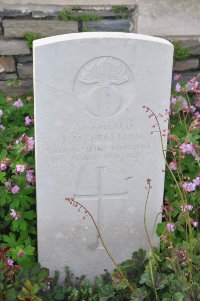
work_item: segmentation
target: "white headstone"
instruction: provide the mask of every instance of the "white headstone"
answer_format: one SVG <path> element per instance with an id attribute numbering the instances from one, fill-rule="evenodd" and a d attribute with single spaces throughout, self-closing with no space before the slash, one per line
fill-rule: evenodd
<path id="1" fill-rule="evenodd" d="M 79 33 L 46 38 L 34 42 L 34 80 L 36 108 L 35 112 L 36 126 L 36 168 L 37 190 L 38 242 L 39 263 L 51 269 L 63 271 L 64 266 L 69 266 L 76 275 L 86 274 L 90 278 L 103 272 L 105 268 L 112 270 L 113 266 L 106 254 L 97 235 L 96 230 L 89 217 L 83 219 L 83 212 L 79 212 L 65 201 L 65 197 L 71 196 L 88 208 L 95 218 L 109 250 L 118 263 L 131 256 L 132 252 L 140 248 L 148 248 L 143 219 L 146 194 L 145 186 L 147 178 L 151 178 L 153 187 L 148 205 L 147 218 L 148 230 L 152 231 L 156 216 L 160 211 L 163 198 L 164 170 L 165 165 L 162 155 L 159 135 L 151 135 L 151 124 L 142 107 L 146 105 L 152 108 L 156 113 L 163 112 L 169 105 L 173 47 L 169 42 L 162 39 L 133 34 L 119 33 Z M 153 243 L 158 242 L 154 236 Z M 164 148 L 167 141 L 164 137 Z"/>

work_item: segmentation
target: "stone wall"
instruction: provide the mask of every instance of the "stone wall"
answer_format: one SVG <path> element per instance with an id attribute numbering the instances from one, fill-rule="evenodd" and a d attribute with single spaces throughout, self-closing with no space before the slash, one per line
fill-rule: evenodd
<path id="1" fill-rule="evenodd" d="M 54 5 L 56 1 L 48 0 L 48 5 L 45 5 L 46 0 L 29 1 L 29 0 L 20 1 L 16 0 L 0 1 L 0 91 L 10 95 L 20 95 L 28 93 L 32 90 L 32 52 L 30 40 L 34 37 L 44 37 L 68 33 L 86 31 L 116 31 L 133 32 L 164 37 L 172 41 L 176 40 L 180 41 L 181 47 L 185 47 L 190 49 L 190 56 L 185 60 L 175 62 L 174 67 L 175 72 L 185 73 L 188 78 L 200 72 L 200 9 L 200 4 L 199 0 L 182 0 L 182 10 L 179 2 L 168 0 L 163 1 L 159 0 L 117 1 L 103 1 L 98 0 L 94 1 L 83 1 L 77 0 L 76 2 L 80 4 L 78 7 L 61 5 Z M 65 10 L 74 14 L 72 19 L 67 21 L 61 20 L 59 14 Z M 110 4 L 119 4 L 123 2 L 123 7 L 117 6 L 111 6 Z M 29 33 L 29 44 L 25 37 L 25 33 Z M 73 1 L 63 1 L 58 4 L 72 3 Z M 84 2 L 84 6 L 80 5 Z"/>

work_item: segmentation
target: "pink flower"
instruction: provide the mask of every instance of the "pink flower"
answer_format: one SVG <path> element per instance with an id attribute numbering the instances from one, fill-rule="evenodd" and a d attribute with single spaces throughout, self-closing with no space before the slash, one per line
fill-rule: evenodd
<path id="1" fill-rule="evenodd" d="M 23 165 L 16 165 L 16 173 L 23 173 L 25 169 L 25 166 Z"/>
<path id="2" fill-rule="evenodd" d="M 28 151 L 32 151 L 34 148 L 35 141 L 34 141 L 33 137 L 28 138 L 30 137 L 28 137 L 27 142 Z"/>
<path id="3" fill-rule="evenodd" d="M 16 186 L 13 186 L 11 190 L 12 194 L 17 194 L 18 193 L 20 189 L 19 186 L 15 185 Z"/>
<path id="4" fill-rule="evenodd" d="M 5 126 L 2 124 L 0 124 L 0 130 L 3 130 L 1 131 L 5 130 Z"/>
<path id="5" fill-rule="evenodd" d="M 196 186 L 199 186 L 200 184 L 200 177 L 198 177 L 194 179 L 193 182 Z"/>
<path id="6" fill-rule="evenodd" d="M 23 103 L 20 98 L 19 100 L 18 98 L 18 100 L 14 102 L 13 106 L 15 106 L 17 108 L 23 107 Z"/>
<path id="7" fill-rule="evenodd" d="M 32 122 L 32 121 L 29 116 L 26 116 L 25 119 L 25 125 L 29 126 Z"/>
<path id="8" fill-rule="evenodd" d="M 177 166 L 175 162 L 171 161 L 169 164 L 171 170 L 176 170 L 177 168 Z"/>
<path id="9" fill-rule="evenodd" d="M 195 151 L 192 144 L 186 142 L 182 144 L 181 143 L 180 149 L 183 153 L 190 154 L 194 155 L 195 153 Z"/>
<path id="10" fill-rule="evenodd" d="M 195 191 L 196 187 L 195 183 L 191 182 L 184 182 L 183 187 L 185 191 L 190 192 Z"/>
<path id="11" fill-rule="evenodd" d="M 172 223 L 167 223 L 167 228 L 168 232 L 174 232 L 176 228 L 174 224 Z"/>
<path id="12" fill-rule="evenodd" d="M 13 209 L 9 209 L 11 210 L 10 214 L 14 219 L 17 215 L 17 212 Z"/>
<path id="13" fill-rule="evenodd" d="M 193 220 L 192 219 L 192 224 L 194 227 L 198 227 L 198 222 Z"/>
<path id="14" fill-rule="evenodd" d="M 16 220 L 18 220 L 20 218 L 20 214 L 18 213 L 16 213 L 18 212 L 13 209 L 10 209 L 11 213 L 10 211 L 10 215 Z"/>
<path id="15" fill-rule="evenodd" d="M 186 206 L 181 206 L 181 211 L 184 212 L 187 210 L 190 211 L 192 211 L 193 207 L 192 205 L 184 205 Z"/>
<path id="16" fill-rule="evenodd" d="M 181 74 L 175 74 L 173 78 L 176 82 L 177 81 L 181 79 Z"/>
<path id="17" fill-rule="evenodd" d="M 29 183 L 34 182 L 35 179 L 34 174 L 34 170 L 28 170 L 26 176 L 26 178 Z"/>
<path id="18" fill-rule="evenodd" d="M 189 108 L 186 100 L 184 99 L 182 103 L 183 110 L 188 110 L 188 108 Z"/>
<path id="19" fill-rule="evenodd" d="M 0 169 L 1 171 L 5 171 L 7 167 L 7 165 L 3 163 L 0 163 Z"/>
<path id="20" fill-rule="evenodd" d="M 179 83 L 177 83 L 175 88 L 176 92 L 180 92 L 181 91 L 181 87 Z"/>
<path id="21" fill-rule="evenodd" d="M 3 114 L 3 112 L 1 108 L 0 111 L 0 118 Z"/>
<path id="22" fill-rule="evenodd" d="M 13 266 L 14 265 L 14 261 L 11 259 L 7 259 L 7 265 L 9 266 Z"/>
<path id="23" fill-rule="evenodd" d="M 171 99 L 171 104 L 173 104 L 173 105 L 177 103 L 177 99 L 173 97 Z"/>

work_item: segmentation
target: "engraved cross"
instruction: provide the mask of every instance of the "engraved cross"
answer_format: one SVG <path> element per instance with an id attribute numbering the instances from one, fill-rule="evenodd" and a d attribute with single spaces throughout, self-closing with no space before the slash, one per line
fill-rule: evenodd
<path id="1" fill-rule="evenodd" d="M 104 166 L 100 166 L 102 167 L 98 167 L 98 193 L 96 194 L 88 195 L 80 194 L 74 194 L 74 199 L 78 201 L 91 200 L 97 200 L 98 204 L 97 221 L 98 226 L 101 233 L 102 227 L 101 229 L 102 210 L 102 206 L 101 208 L 102 202 L 102 200 L 107 200 L 111 199 L 114 200 L 123 199 L 126 197 L 127 197 L 128 192 L 114 193 L 106 193 L 108 194 L 103 193 L 104 184 L 103 180 L 104 180 L 103 174 L 104 176 Z M 103 249 L 103 247 L 98 237 L 97 238 L 97 249 Z"/>

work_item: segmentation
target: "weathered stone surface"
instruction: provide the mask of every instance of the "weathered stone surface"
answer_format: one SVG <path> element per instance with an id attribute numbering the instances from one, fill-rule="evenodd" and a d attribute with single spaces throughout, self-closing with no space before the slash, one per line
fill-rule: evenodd
<path id="1" fill-rule="evenodd" d="M 3 17 L 23 17 L 27 16 L 25 17 L 31 16 L 30 10 L 28 9 L 18 9 L 17 7 L 13 8 L 3 7 L 0 6 L 0 16 Z"/>
<path id="2" fill-rule="evenodd" d="M 136 0 L 59 0 L 59 5 L 63 5 L 65 6 L 69 5 L 73 6 L 78 5 L 132 5 L 136 3 Z M 34 0 L 34 4 L 49 5 L 58 5 L 58 1 L 56 0 Z M 7 4 L 19 4 L 19 0 L 1 0 L 2 3 Z M 33 2 L 33 0 L 20 0 L 20 4 L 22 5 L 27 4 L 32 4 Z"/>
<path id="3" fill-rule="evenodd" d="M 33 64 L 31 63 L 21 64 L 23 63 L 18 63 L 17 66 L 17 71 L 20 79 L 31 79 L 33 76 Z"/>
<path id="4" fill-rule="evenodd" d="M 23 55 L 30 54 L 30 50 L 27 45 L 26 41 L 20 40 L 0 40 L 0 55 Z"/>
<path id="5" fill-rule="evenodd" d="M 195 58 L 191 58 L 186 60 L 180 61 L 176 61 L 174 65 L 173 70 L 179 72 L 185 71 L 187 70 L 198 69 L 199 65 L 199 59 Z"/>
<path id="6" fill-rule="evenodd" d="M 14 72 L 15 70 L 15 60 L 11 57 L 0 57 L 0 73 L 7 72 Z"/>
<path id="7" fill-rule="evenodd" d="M 7 20 L 3 20 L 4 34 L 5 38 L 16 37 L 24 37 L 25 32 L 30 32 L 32 33 L 41 35 L 46 37 L 47 36 L 52 36 L 56 35 L 69 33 L 78 31 L 78 23 L 73 21 L 68 21 L 68 22 L 56 20 L 17 20 L 5 19 Z"/>
<path id="8" fill-rule="evenodd" d="M 198 39 L 197 37 L 194 39 L 187 39 L 187 38 L 183 40 L 184 39 L 179 39 L 180 42 L 183 47 L 185 47 L 189 48 L 190 52 L 192 55 L 196 55 L 200 56 L 200 36 Z"/>
<path id="9" fill-rule="evenodd" d="M 13 80 L 17 79 L 17 74 L 15 73 L 0 73 L 0 80 L 4 81 L 13 79 Z"/>
<path id="10" fill-rule="evenodd" d="M 1 93 L 4 93 L 5 95 L 14 97 L 26 95 L 31 92 L 33 91 L 33 84 L 32 80 L 28 80 L 24 81 L 20 81 L 20 84 L 18 84 L 13 87 L 9 85 L 6 81 L 0 81 L 0 89 Z"/>
<path id="11" fill-rule="evenodd" d="M 139 8 L 137 31 L 138 33 L 154 35 L 165 36 L 175 36 L 200 35 L 200 0 L 190 0 L 192 1 L 184 0 L 179 1 L 169 0 L 163 0 L 165 1 L 157 0 L 139 0 L 138 4 Z"/>
<path id="12" fill-rule="evenodd" d="M 20 63 L 29 63 L 33 61 L 33 59 L 31 55 L 27 55 L 25 56 L 20 56 L 16 57 L 17 62 Z"/>
<path id="13" fill-rule="evenodd" d="M 83 24 L 83 31 L 93 31 L 112 32 L 129 32 L 131 31 L 133 26 L 129 19 L 115 19 L 111 20 L 107 19 L 102 19 L 104 20 L 85 22 Z"/>
<path id="14" fill-rule="evenodd" d="M 130 257 L 133 251 L 139 248 L 149 248 L 144 229 L 143 220 L 146 193 L 145 186 L 147 178 L 151 178 L 153 188 L 150 197 L 147 218 L 148 229 L 151 234 L 156 216 L 159 215 L 163 197 L 164 175 L 161 170 L 166 166 L 162 155 L 159 135 L 150 135 L 152 124 L 141 107 L 145 104 L 153 109 L 156 114 L 164 111 L 169 105 L 173 51 L 173 47 L 169 42 L 162 39 L 126 33 L 94 33 L 72 34 L 37 40 L 33 42 L 36 115 L 36 153 L 38 240 L 39 262 L 52 270 L 59 270 L 62 274 L 64 266 L 68 265 L 77 276 L 85 274 L 90 278 L 103 272 L 103 268 L 114 269 L 98 237 L 96 230 L 89 217 L 83 219 L 84 211 L 79 212 L 64 201 L 66 196 L 72 196 L 91 211 L 113 257 L 120 262 Z M 151 243 L 157 244 L 159 240 L 154 236 Z M 161 118 L 161 127 L 167 128 L 165 122 Z M 164 149 L 166 146 L 166 137 L 164 137 Z"/>

